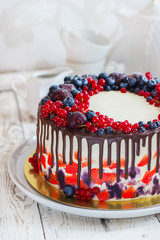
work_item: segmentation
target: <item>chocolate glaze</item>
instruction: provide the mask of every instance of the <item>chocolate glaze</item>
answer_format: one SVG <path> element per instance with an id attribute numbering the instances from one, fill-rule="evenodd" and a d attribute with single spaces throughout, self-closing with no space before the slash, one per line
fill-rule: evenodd
<path id="1" fill-rule="evenodd" d="M 66 136 L 68 136 L 70 140 L 70 154 L 69 152 L 70 160 L 70 164 L 74 163 L 73 162 L 73 137 L 76 136 L 78 143 L 78 161 L 77 184 L 80 188 L 81 164 L 82 142 L 83 137 L 87 140 L 88 151 L 88 180 L 91 181 L 91 167 L 92 147 L 95 143 L 99 145 L 99 178 L 103 178 L 103 157 L 104 141 L 107 140 L 108 144 L 108 155 L 107 153 L 108 161 L 108 165 L 111 165 L 112 153 L 111 146 L 114 141 L 117 146 L 117 166 L 116 170 L 117 174 L 117 180 L 119 183 L 120 177 L 120 170 L 121 148 L 121 143 L 123 139 L 125 142 L 125 177 L 127 180 L 128 176 L 129 154 L 129 141 L 131 141 L 131 173 L 134 177 L 135 169 L 135 155 L 139 156 L 141 147 L 146 147 L 146 138 L 148 138 L 148 169 L 149 171 L 151 166 L 152 146 L 152 138 L 155 134 L 157 138 L 157 152 L 156 171 L 159 172 L 159 160 L 160 156 L 159 145 L 160 134 L 159 129 L 152 130 L 148 130 L 143 133 L 136 133 L 126 134 L 118 132 L 111 134 L 99 136 L 95 136 L 95 135 L 82 129 L 57 128 L 55 124 L 50 120 L 46 119 L 42 119 L 41 120 L 39 116 L 37 123 L 37 147 L 36 152 L 40 154 L 40 160 L 41 162 L 42 150 L 42 142 L 44 145 L 45 139 L 49 139 L 49 125 L 51 128 L 51 167 L 55 166 L 54 165 L 54 160 L 53 145 L 55 139 L 56 142 L 55 148 L 56 162 L 56 173 L 58 177 L 59 163 L 58 151 L 59 137 L 59 130 L 62 134 L 63 144 L 63 162 L 66 162 L 65 155 L 66 140 Z M 47 124 L 47 134 L 45 133 L 46 126 Z M 56 140 L 54 137 L 54 131 L 56 134 Z M 41 146 L 39 150 L 39 145 Z"/>

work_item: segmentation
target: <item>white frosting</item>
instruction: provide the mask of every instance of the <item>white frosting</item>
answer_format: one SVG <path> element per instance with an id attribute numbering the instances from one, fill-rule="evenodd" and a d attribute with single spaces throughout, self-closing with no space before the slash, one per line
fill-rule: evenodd
<path id="1" fill-rule="evenodd" d="M 126 92 L 127 93 L 122 93 L 119 91 L 112 91 L 108 92 L 102 92 L 98 94 L 91 97 L 90 100 L 90 109 L 96 112 L 97 111 L 109 117 L 114 119 L 116 121 L 122 121 L 127 120 L 131 123 L 135 123 L 141 121 L 142 121 L 146 122 L 150 120 L 157 119 L 160 112 L 159 108 L 151 105 L 147 102 L 145 98 L 132 93 Z"/>

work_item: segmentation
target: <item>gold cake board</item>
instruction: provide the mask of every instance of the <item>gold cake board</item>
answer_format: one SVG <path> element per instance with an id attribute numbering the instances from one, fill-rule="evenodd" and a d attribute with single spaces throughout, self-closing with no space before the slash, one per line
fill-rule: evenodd
<path id="1" fill-rule="evenodd" d="M 63 204 L 69 206 L 81 208 L 85 208 L 93 210 L 99 209 L 106 210 L 129 210 L 149 207 L 153 206 L 158 205 L 160 204 L 160 195 L 151 197 L 145 197 L 137 199 L 127 200 L 109 201 L 103 202 L 95 201 L 97 200 L 87 202 L 83 202 L 78 200 L 77 201 L 75 197 L 68 199 L 70 198 L 66 198 L 62 191 L 59 190 L 54 187 L 50 184 L 43 178 L 41 174 L 35 172 L 32 167 L 28 160 L 32 155 L 32 153 L 26 160 L 24 166 L 24 173 L 27 180 L 32 187 L 40 193 L 50 199 L 57 202 L 58 203 Z"/>

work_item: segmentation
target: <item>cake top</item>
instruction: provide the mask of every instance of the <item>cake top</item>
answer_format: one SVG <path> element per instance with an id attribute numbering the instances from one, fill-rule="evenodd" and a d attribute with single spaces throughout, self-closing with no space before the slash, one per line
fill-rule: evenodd
<path id="1" fill-rule="evenodd" d="M 147 130 L 153 130 L 160 127 L 160 115 L 159 113 L 156 119 L 150 119 L 146 122 L 142 121 L 132 123 L 127 120 L 121 121 L 116 121 L 110 116 L 101 114 L 100 112 L 96 112 L 90 109 L 90 100 L 92 96 L 98 94 L 103 91 L 105 92 L 114 91 L 119 91 L 123 94 L 129 92 L 145 98 L 147 102 L 155 107 L 160 107 L 160 78 L 153 78 L 150 72 L 148 72 L 144 75 L 140 73 L 134 73 L 130 75 L 126 75 L 125 73 L 112 73 L 108 74 L 104 72 L 97 76 L 93 75 L 73 76 L 66 76 L 64 79 L 64 84 L 56 85 L 52 85 L 49 89 L 48 95 L 41 100 L 40 107 L 40 115 L 42 119 L 47 119 L 54 122 L 56 126 L 61 128 L 76 129 L 76 131 L 84 130 L 93 134 L 99 135 L 112 134 L 119 132 L 127 134 L 136 133 L 143 133 Z"/>

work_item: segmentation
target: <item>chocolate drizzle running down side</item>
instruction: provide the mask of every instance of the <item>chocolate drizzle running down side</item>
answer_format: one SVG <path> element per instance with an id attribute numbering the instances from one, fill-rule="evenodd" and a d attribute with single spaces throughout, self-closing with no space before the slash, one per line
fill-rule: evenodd
<path id="1" fill-rule="evenodd" d="M 68 136 L 70 141 L 69 154 L 69 164 L 72 165 L 73 163 L 73 138 L 76 137 L 78 144 L 78 162 L 77 183 L 80 188 L 81 166 L 82 142 L 83 137 L 87 141 L 88 153 L 88 181 L 92 180 L 91 179 L 91 172 L 92 168 L 91 164 L 92 152 L 92 148 L 94 144 L 99 144 L 99 178 L 101 179 L 103 176 L 103 161 L 104 141 L 107 141 L 108 150 L 107 157 L 107 161 L 108 165 L 111 165 L 112 157 L 112 143 L 116 143 L 117 149 L 117 154 L 116 158 L 117 163 L 116 167 L 117 179 L 118 183 L 120 180 L 120 172 L 121 150 L 121 143 L 123 139 L 125 143 L 125 179 L 128 179 L 129 163 L 131 162 L 131 175 L 134 176 L 135 172 L 135 158 L 140 155 L 141 147 L 146 147 L 146 138 L 148 138 L 148 171 L 151 167 L 152 147 L 152 139 L 154 135 L 157 137 L 156 141 L 157 149 L 156 172 L 160 171 L 159 170 L 160 158 L 160 148 L 159 144 L 160 138 L 160 134 L 159 129 L 152 130 L 148 130 L 144 133 L 133 133 L 129 134 L 119 133 L 110 134 L 102 136 L 95 136 L 94 134 L 83 131 L 85 130 L 62 128 L 58 129 L 54 123 L 50 120 L 42 119 L 38 118 L 37 125 L 37 147 L 36 152 L 39 153 L 39 145 L 40 147 L 40 160 L 41 162 L 42 150 L 42 144 L 45 148 L 45 139 L 51 138 L 51 168 L 55 167 L 54 166 L 54 155 L 56 160 L 56 173 L 58 177 L 59 163 L 59 156 L 58 152 L 59 144 L 59 132 L 63 133 L 62 134 L 63 147 L 62 151 L 63 159 L 63 163 L 66 163 L 66 150 L 65 152 L 66 144 L 66 136 Z M 51 136 L 49 136 L 49 125 L 51 128 Z M 55 155 L 54 152 L 54 140 L 55 142 Z M 131 161 L 128 160 L 131 155 Z M 131 152 L 129 151 L 131 146 Z"/>
<path id="2" fill-rule="evenodd" d="M 43 141 L 43 153 L 47 152 L 46 151 L 45 147 L 46 133 L 46 124 L 44 124 L 44 128 Z"/>

